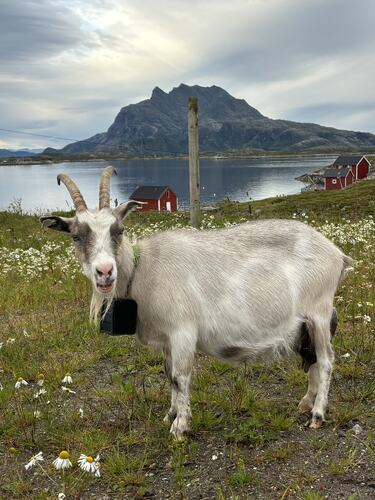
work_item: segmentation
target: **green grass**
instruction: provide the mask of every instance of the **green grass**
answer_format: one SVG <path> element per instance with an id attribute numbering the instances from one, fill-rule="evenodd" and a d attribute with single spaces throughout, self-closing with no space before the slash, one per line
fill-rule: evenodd
<path id="1" fill-rule="evenodd" d="M 226 202 L 203 214 L 202 227 L 211 228 L 262 218 L 281 217 L 301 219 L 320 229 L 356 260 L 356 265 L 338 291 L 336 301 L 340 323 L 335 339 L 336 365 L 332 383 L 328 421 L 320 432 L 306 430 L 297 415 L 297 403 L 306 390 L 306 376 L 299 368 L 299 360 L 293 359 L 236 368 L 201 355 L 197 356 L 192 389 L 193 423 L 189 441 L 178 445 L 170 440 L 169 429 L 161 422 L 169 404 L 169 388 L 163 373 L 163 356 L 137 344 L 133 338 L 113 338 L 100 334 L 97 327 L 88 322 L 88 307 L 92 288 L 81 274 L 72 254 L 69 240 L 62 235 L 42 230 L 36 216 L 0 212 L 0 343 L 0 381 L 4 389 L 0 392 L 0 498 L 55 498 L 65 484 L 66 496 L 109 495 L 116 498 L 140 498 L 154 491 L 155 497 L 192 498 L 203 492 L 210 498 L 321 498 L 340 487 L 347 498 L 353 493 L 342 478 L 348 478 L 359 453 L 367 468 L 369 477 L 374 474 L 375 396 L 375 331 L 375 232 L 370 217 L 375 215 L 375 181 L 366 181 L 340 192 L 313 193 L 258 201 L 245 204 Z M 130 238 L 170 228 L 187 226 L 189 214 L 133 213 L 125 225 Z M 101 456 L 101 478 L 94 478 L 77 470 L 68 471 L 64 478 L 50 465 L 62 449 L 67 449 L 75 463 L 80 453 Z M 40 469 L 24 470 L 24 465 L 37 451 L 44 451 L 46 476 Z M 358 438 L 351 438 L 349 451 L 341 449 L 343 433 L 349 436 L 351 426 L 358 421 L 365 430 Z M 61 381 L 67 371 L 72 373 L 74 394 L 62 392 Z M 44 374 L 46 394 L 35 400 L 33 396 L 40 372 Z M 30 384 L 16 392 L 14 385 L 19 376 Z M 18 449 L 14 455 L 8 452 L 10 446 Z"/>

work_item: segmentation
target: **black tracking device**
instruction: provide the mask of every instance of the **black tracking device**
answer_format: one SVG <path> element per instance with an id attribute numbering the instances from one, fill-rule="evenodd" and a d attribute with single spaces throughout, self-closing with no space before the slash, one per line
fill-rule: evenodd
<path id="1" fill-rule="evenodd" d="M 100 322 L 100 331 L 112 336 L 133 335 L 136 333 L 137 317 L 137 302 L 131 299 L 115 299 L 106 313 Z M 102 315 L 106 307 L 104 304 L 102 311 Z"/>

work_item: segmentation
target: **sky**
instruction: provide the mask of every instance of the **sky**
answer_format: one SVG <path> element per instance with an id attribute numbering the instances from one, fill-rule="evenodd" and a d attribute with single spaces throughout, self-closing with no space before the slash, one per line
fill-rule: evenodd
<path id="1" fill-rule="evenodd" d="M 312 122 L 344 129 L 375 132 L 375 66 L 374 62 L 375 44 L 375 0 L 361 0 L 179 0 L 0 0 L 0 128 L 63 138 L 59 140 L 30 135 L 12 134 L 0 130 L 0 148 L 41 148 L 49 146 L 60 148 L 66 144 L 107 130 L 122 107 L 149 98 L 154 87 L 158 86 L 167 92 L 181 83 L 222 87 L 235 97 L 243 98 L 267 117 Z"/>

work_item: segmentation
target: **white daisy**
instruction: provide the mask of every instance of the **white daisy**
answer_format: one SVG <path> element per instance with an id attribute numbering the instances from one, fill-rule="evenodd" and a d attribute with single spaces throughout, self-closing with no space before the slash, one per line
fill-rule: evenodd
<path id="1" fill-rule="evenodd" d="M 62 383 L 68 384 L 72 384 L 73 382 L 71 375 L 68 371 L 65 375 L 65 376 L 62 381 Z"/>
<path id="2" fill-rule="evenodd" d="M 17 389 L 21 388 L 21 386 L 27 386 L 28 384 L 28 382 L 21 377 L 19 377 L 15 385 L 16 390 Z"/>
<path id="3" fill-rule="evenodd" d="M 38 399 L 41 396 L 47 393 L 47 391 L 43 388 L 40 389 L 34 393 L 34 399 Z"/>
<path id="4" fill-rule="evenodd" d="M 25 469 L 27 470 L 35 465 L 39 461 L 44 461 L 43 455 L 41 451 L 37 454 L 32 456 L 28 463 L 25 465 Z"/>
<path id="5" fill-rule="evenodd" d="M 62 390 L 71 394 L 76 394 L 76 392 L 64 386 L 61 386 L 61 388 Z"/>
<path id="6" fill-rule="evenodd" d="M 79 408 L 78 412 L 80 416 L 80 418 L 83 418 L 84 414 L 84 412 L 82 408 Z"/>
<path id="7" fill-rule="evenodd" d="M 8 338 L 7 340 L 7 344 L 12 344 L 14 343 L 16 339 L 14 338 Z"/>
<path id="8" fill-rule="evenodd" d="M 64 500 L 66 497 L 66 495 L 62 492 L 58 494 L 58 500 Z"/>
<path id="9" fill-rule="evenodd" d="M 98 454 L 95 459 L 91 456 L 88 456 L 84 454 L 81 454 L 77 462 L 82 470 L 91 473 L 96 477 L 100 477 L 100 465 L 99 463 L 100 457 Z"/>
<path id="10" fill-rule="evenodd" d="M 38 410 L 35 410 L 33 413 L 34 418 L 38 419 L 39 417 L 40 419 L 41 414 L 42 413 Z"/>
<path id="11" fill-rule="evenodd" d="M 65 450 L 62 450 L 64 451 L 61 451 L 58 457 L 53 462 L 54 467 L 58 470 L 63 470 L 72 467 L 72 463 L 69 458 L 70 457 L 69 453 Z"/>

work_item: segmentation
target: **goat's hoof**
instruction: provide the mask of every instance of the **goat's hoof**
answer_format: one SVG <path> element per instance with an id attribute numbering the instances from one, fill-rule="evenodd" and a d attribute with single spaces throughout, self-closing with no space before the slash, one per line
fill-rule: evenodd
<path id="1" fill-rule="evenodd" d="M 306 400 L 304 398 L 299 402 L 298 407 L 298 412 L 299 414 L 303 414 L 311 411 L 313 407 L 313 403 L 310 402 L 312 401 Z"/>
<path id="2" fill-rule="evenodd" d="M 177 441 L 182 441 L 186 439 L 188 431 L 189 431 L 189 427 L 186 422 L 185 424 L 181 422 L 182 421 L 177 422 L 177 417 L 173 422 L 171 427 L 170 432 L 174 437 Z"/>
<path id="3" fill-rule="evenodd" d="M 313 414 L 311 418 L 308 423 L 308 427 L 312 429 L 318 429 L 322 427 L 324 420 L 321 414 Z"/>

